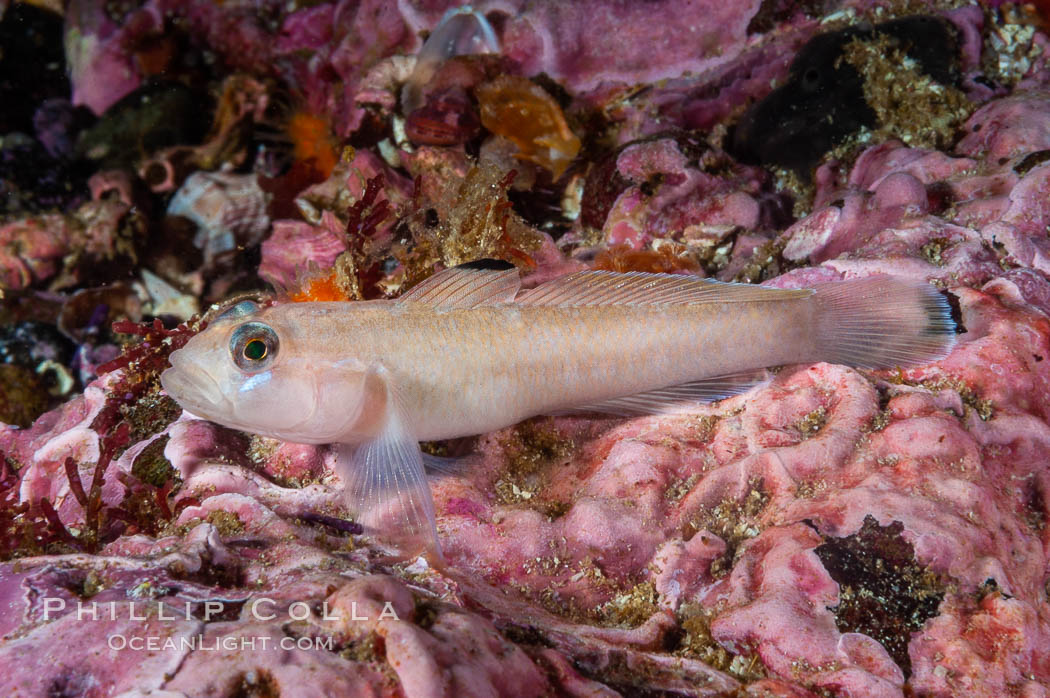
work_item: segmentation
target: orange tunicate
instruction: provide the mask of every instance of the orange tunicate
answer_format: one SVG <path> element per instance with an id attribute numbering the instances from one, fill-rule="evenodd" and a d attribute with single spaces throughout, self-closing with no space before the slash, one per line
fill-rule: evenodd
<path id="1" fill-rule="evenodd" d="M 1034 0 L 1030 4 L 1031 8 L 1029 12 L 1034 12 L 1042 29 L 1045 31 L 1050 24 L 1050 0 Z M 1022 13 L 1027 8 L 1022 3 L 1021 8 Z"/>
<path id="2" fill-rule="evenodd" d="M 533 162 L 551 171 L 555 179 L 559 179 L 581 148 L 580 139 L 571 131 L 559 106 L 547 92 L 526 78 L 505 75 L 476 87 L 475 93 L 480 105 L 482 124 L 486 129 L 511 141 L 519 148 L 518 158 Z"/>
<path id="3" fill-rule="evenodd" d="M 304 111 L 296 111 L 288 119 L 285 130 L 294 147 L 293 154 L 295 162 L 309 165 L 320 177 L 321 181 L 328 178 L 338 161 L 337 145 L 324 119 Z"/>
<path id="4" fill-rule="evenodd" d="M 344 301 L 349 300 L 346 294 L 339 285 L 337 278 L 337 272 L 333 270 L 326 274 L 315 275 L 300 281 L 298 289 L 290 292 L 288 297 L 291 302 L 311 302 Z"/>

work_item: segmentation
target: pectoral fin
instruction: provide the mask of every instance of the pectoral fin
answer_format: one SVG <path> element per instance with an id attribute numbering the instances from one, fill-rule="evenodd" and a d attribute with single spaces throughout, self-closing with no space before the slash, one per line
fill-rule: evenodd
<path id="1" fill-rule="evenodd" d="M 338 447 L 337 470 L 346 483 L 346 501 L 354 513 L 356 520 L 385 540 L 397 544 L 406 553 L 433 553 L 437 560 L 441 560 L 433 503 L 418 442 L 411 433 L 393 389 L 388 385 L 387 415 L 384 426 L 374 439 L 354 446 L 344 445 Z"/>

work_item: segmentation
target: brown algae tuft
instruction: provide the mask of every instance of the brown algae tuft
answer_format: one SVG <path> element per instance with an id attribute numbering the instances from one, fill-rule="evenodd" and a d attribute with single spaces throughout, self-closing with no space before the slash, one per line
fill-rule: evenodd
<path id="1" fill-rule="evenodd" d="M 765 492 L 761 478 L 752 478 L 748 483 L 748 489 L 742 498 L 726 497 L 713 508 L 700 510 L 687 522 L 683 536 L 687 541 L 694 535 L 703 535 L 706 530 L 722 539 L 726 546 L 725 553 L 711 563 L 710 574 L 716 578 L 724 577 L 731 569 L 740 545 L 759 534 L 761 530 L 758 520 L 769 501 L 769 495 Z"/>
<path id="2" fill-rule="evenodd" d="M 912 147 L 947 148 L 954 142 L 958 128 L 970 115 L 976 106 L 968 100 L 962 91 L 949 84 L 944 84 L 922 70 L 920 62 L 909 56 L 898 40 L 885 33 L 879 33 L 870 39 L 855 38 L 845 46 L 843 58 L 857 69 L 862 76 L 865 101 L 876 113 L 880 130 L 888 136 L 897 138 Z"/>

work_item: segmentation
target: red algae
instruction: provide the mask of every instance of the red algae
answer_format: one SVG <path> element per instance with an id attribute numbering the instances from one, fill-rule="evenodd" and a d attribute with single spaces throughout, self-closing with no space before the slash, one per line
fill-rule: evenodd
<path id="1" fill-rule="evenodd" d="M 473 105 L 463 90 L 454 88 L 431 95 L 424 106 L 411 112 L 406 119 L 405 128 L 407 137 L 414 143 L 422 145 L 454 145 L 464 143 L 478 135 L 481 126 Z"/>

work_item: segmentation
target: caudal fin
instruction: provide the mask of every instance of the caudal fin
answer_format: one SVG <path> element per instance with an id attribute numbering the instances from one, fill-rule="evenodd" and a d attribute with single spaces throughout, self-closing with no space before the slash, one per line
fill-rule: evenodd
<path id="1" fill-rule="evenodd" d="M 818 338 L 817 349 L 822 360 L 862 368 L 875 369 L 931 362 L 946 357 L 955 343 L 956 329 L 947 300 L 938 290 L 929 284 L 886 276 L 868 278 L 825 284 L 816 287 L 814 300 L 818 305 Z"/>

